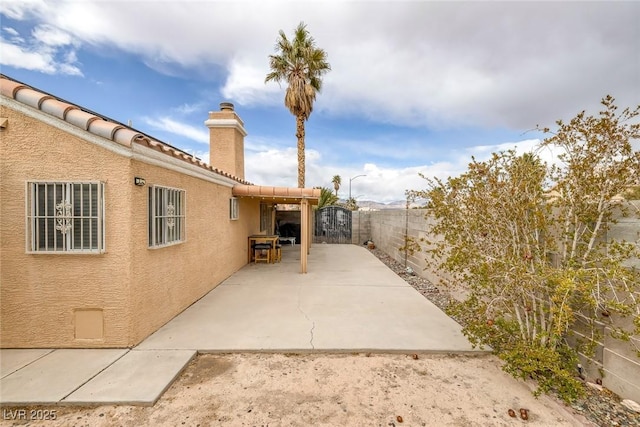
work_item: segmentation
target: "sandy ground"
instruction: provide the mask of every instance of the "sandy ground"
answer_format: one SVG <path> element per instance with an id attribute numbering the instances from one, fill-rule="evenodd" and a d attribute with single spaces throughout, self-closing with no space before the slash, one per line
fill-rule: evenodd
<path id="1" fill-rule="evenodd" d="M 493 356 L 418 355 L 417 360 L 411 355 L 396 354 L 292 355 L 255 353 L 251 354 L 210 354 L 198 356 L 153 407 L 117 406 L 39 408 L 55 411 L 56 419 L 44 421 L 0 421 L 1 425 L 88 426 L 366 426 L 575 426 L 588 425 L 584 419 L 572 413 L 571 409 L 547 397 L 535 399 L 527 385 L 512 378 L 499 369 L 499 361 Z M 529 420 L 519 419 L 520 407 L 528 410 Z M 511 418 L 508 409 L 513 409 L 519 418 Z"/>

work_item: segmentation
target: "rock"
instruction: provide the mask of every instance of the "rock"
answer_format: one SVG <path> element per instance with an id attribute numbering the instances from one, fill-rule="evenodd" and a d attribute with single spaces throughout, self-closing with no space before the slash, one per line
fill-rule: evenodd
<path id="1" fill-rule="evenodd" d="M 640 404 L 634 401 L 629 399 L 621 400 L 621 404 L 628 409 L 635 412 L 640 413 Z"/>
<path id="2" fill-rule="evenodd" d="M 590 382 L 586 382 L 586 385 L 589 387 L 594 389 L 598 391 L 602 391 L 603 390 L 603 386 L 595 383 Z"/>

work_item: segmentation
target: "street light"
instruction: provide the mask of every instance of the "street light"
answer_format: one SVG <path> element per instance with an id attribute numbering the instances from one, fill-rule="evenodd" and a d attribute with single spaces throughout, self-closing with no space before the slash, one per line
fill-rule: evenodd
<path id="1" fill-rule="evenodd" d="M 353 177 L 349 179 L 349 202 L 351 199 L 351 182 L 355 179 L 359 177 L 363 177 L 367 175 L 361 174 L 363 175 L 358 175 Z"/>

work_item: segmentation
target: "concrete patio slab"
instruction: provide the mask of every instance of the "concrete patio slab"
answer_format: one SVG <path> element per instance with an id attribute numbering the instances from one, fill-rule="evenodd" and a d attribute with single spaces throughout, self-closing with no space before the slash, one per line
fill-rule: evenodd
<path id="1" fill-rule="evenodd" d="M 317 244 L 312 247 L 311 254 L 308 259 L 308 274 L 297 274 L 299 270 L 300 250 L 299 246 L 293 247 L 283 245 L 283 258 L 281 263 L 271 264 L 249 264 L 227 279 L 224 285 L 247 285 L 268 282 L 274 284 L 297 286 L 303 284 L 317 284 L 340 277 L 340 284 L 358 286 L 374 286 L 379 283 L 388 286 L 408 286 L 403 280 L 399 280 L 398 276 L 364 248 L 353 245 L 339 245 Z"/>
<path id="2" fill-rule="evenodd" d="M 298 274 L 299 247 L 283 249 L 283 263 L 247 265 L 139 345 L 139 349 L 192 349 L 205 352 L 244 351 L 371 351 L 472 352 L 476 351 L 462 334 L 460 326 L 389 269 L 365 248 L 352 245 L 321 245 L 312 246 L 308 274 Z"/>
<path id="3" fill-rule="evenodd" d="M 298 308 L 298 292 L 290 286 L 220 286 L 170 322 L 159 331 L 148 338 L 136 348 L 143 350 L 158 349 L 189 349 L 203 351 L 253 351 L 300 348 L 309 342 L 309 332 L 310 324 Z"/>
<path id="4" fill-rule="evenodd" d="M 30 364 L 0 380 L 0 403 L 5 404 L 21 405 L 30 404 L 45 404 L 60 401 L 94 376 L 128 352 L 126 349 L 60 349 L 51 352 Z"/>
<path id="5" fill-rule="evenodd" d="M 413 288 L 387 287 L 350 287 L 330 288 L 314 287 L 301 294 L 300 308 L 313 324 L 312 339 L 313 349 L 331 350 L 400 352 L 411 351 L 441 353 L 461 353 L 475 351 L 462 333 L 460 325 L 444 314 L 434 305 L 423 297 L 415 298 L 417 293 Z"/>
<path id="6" fill-rule="evenodd" d="M 66 404 L 118 404 L 141 405 L 153 405 L 195 355 L 196 351 L 146 351 L 132 350 L 67 397 L 62 402 Z"/>
<path id="7" fill-rule="evenodd" d="M 39 359 L 52 351 L 52 349 L 3 349 L 1 354 L 0 363 L 0 378 L 3 378 L 8 375 Z"/>

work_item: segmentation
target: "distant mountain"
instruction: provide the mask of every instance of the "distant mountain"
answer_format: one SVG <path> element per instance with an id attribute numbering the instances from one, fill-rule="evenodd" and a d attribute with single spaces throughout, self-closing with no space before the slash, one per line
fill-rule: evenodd
<path id="1" fill-rule="evenodd" d="M 359 207 L 371 210 L 399 209 L 406 209 L 406 200 L 401 200 L 393 201 L 385 203 L 373 201 L 365 200 L 358 200 L 357 203 Z"/>
<path id="2" fill-rule="evenodd" d="M 402 209 L 406 209 L 406 200 L 399 200 L 388 202 L 380 202 L 368 200 L 357 200 L 358 207 L 364 210 L 379 210 Z M 422 207 L 422 205 L 414 202 L 409 206 L 412 208 L 418 207 Z M 346 204 L 346 200 L 340 199 L 338 203 L 341 204 Z"/>

